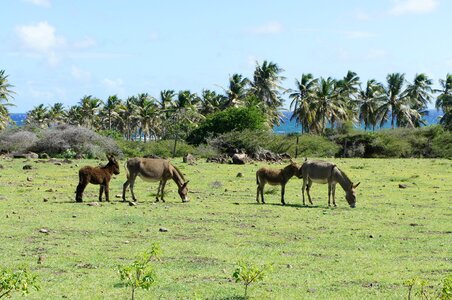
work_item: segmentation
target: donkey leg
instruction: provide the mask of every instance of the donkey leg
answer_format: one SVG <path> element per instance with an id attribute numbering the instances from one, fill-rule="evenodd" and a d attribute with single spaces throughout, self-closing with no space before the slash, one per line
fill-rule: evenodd
<path id="1" fill-rule="evenodd" d="M 164 189 L 166 184 L 166 180 L 162 180 L 162 185 L 160 193 L 161 193 L 161 198 L 162 202 L 165 202 L 164 197 Z"/>
<path id="2" fill-rule="evenodd" d="M 102 202 L 102 195 L 105 189 L 105 186 L 102 184 L 100 184 L 99 193 L 99 202 Z"/>
<path id="3" fill-rule="evenodd" d="M 264 197 L 264 186 L 263 184 L 260 188 L 261 199 L 261 203 L 264 204 L 265 204 Z"/>
<path id="4" fill-rule="evenodd" d="M 328 184 L 328 204 L 329 208 L 331 205 L 330 201 L 332 190 L 332 186 L 329 182 Z"/>
<path id="5" fill-rule="evenodd" d="M 109 197 L 109 184 L 108 182 L 105 186 L 105 191 L 104 189 L 106 200 L 106 202 L 110 202 Z"/>
<path id="6" fill-rule="evenodd" d="M 335 200 L 335 192 L 336 184 L 333 184 L 332 187 L 332 194 L 333 204 L 335 208 L 337 206 Z"/>
<path id="7" fill-rule="evenodd" d="M 134 188 L 135 178 L 131 178 L 129 179 L 130 183 L 130 189 L 132 197 L 132 200 L 135 202 L 137 202 L 137 200 L 134 193 Z"/>
<path id="8" fill-rule="evenodd" d="M 161 193 L 162 180 L 161 182 L 160 180 L 156 196 L 156 198 L 155 202 L 159 202 L 160 201 L 159 196 Z"/>
<path id="9" fill-rule="evenodd" d="M 256 201 L 257 203 L 261 203 L 259 201 L 259 198 L 260 188 L 258 184 L 257 188 Z"/>
<path id="10" fill-rule="evenodd" d="M 124 203 L 126 200 L 126 190 L 130 184 L 128 179 L 123 185 L 123 188 L 122 199 Z"/>
<path id="11" fill-rule="evenodd" d="M 305 195 L 306 181 L 307 180 L 303 179 L 303 182 L 301 190 L 302 190 L 302 194 L 303 206 L 307 205 L 305 203 Z"/>
<path id="12" fill-rule="evenodd" d="M 281 187 L 281 202 L 284 207 L 285 204 L 284 198 L 285 190 L 285 184 L 282 184 Z"/>
<path id="13" fill-rule="evenodd" d="M 312 180 L 308 179 L 308 184 L 307 182 L 306 190 L 308 197 L 308 199 L 311 205 L 313 205 L 313 203 L 311 199 L 310 192 L 310 191 L 312 184 Z"/>
<path id="14" fill-rule="evenodd" d="M 85 188 L 87 184 L 86 182 L 82 181 L 80 181 L 77 187 L 76 192 L 76 202 L 83 202 L 83 193 Z"/>

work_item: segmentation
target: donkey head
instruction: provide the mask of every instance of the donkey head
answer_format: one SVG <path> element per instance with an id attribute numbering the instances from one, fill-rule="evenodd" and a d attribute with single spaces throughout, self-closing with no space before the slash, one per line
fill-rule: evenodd
<path id="1" fill-rule="evenodd" d="M 118 162 L 117 161 L 114 156 L 108 156 L 108 161 L 109 161 L 108 165 L 110 165 L 112 169 L 113 173 L 113 174 L 118 175 L 120 173 L 119 166 Z"/>
<path id="2" fill-rule="evenodd" d="M 346 199 L 349 204 L 351 208 L 355 208 L 356 204 L 356 196 L 355 189 L 360 183 L 359 181 L 355 186 L 353 183 L 351 184 L 349 189 L 346 192 Z"/>
<path id="3" fill-rule="evenodd" d="M 189 202 L 188 195 L 187 197 L 188 191 L 187 184 L 190 182 L 188 181 L 184 183 L 179 187 L 178 192 L 183 202 Z"/>

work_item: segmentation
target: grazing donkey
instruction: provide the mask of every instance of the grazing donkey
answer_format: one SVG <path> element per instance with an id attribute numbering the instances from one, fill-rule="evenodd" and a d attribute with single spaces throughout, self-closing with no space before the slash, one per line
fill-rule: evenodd
<path id="1" fill-rule="evenodd" d="M 99 201 L 102 202 L 102 195 L 104 191 L 107 203 L 109 200 L 109 184 L 112 174 L 118 175 L 120 172 L 119 168 L 119 164 L 113 156 L 108 156 L 108 164 L 102 167 L 94 167 L 88 166 L 82 167 L 79 171 L 79 183 L 76 190 L 76 202 L 83 202 L 83 192 L 86 187 L 89 183 L 96 184 L 100 185 L 99 197 Z"/>
<path id="2" fill-rule="evenodd" d="M 355 188 L 361 183 L 358 182 L 355 186 L 344 172 L 339 169 L 336 165 L 328 162 L 314 160 L 310 161 L 306 159 L 299 171 L 298 177 L 303 179 L 302 193 L 303 205 L 305 205 L 305 198 L 304 191 L 306 190 L 310 204 L 313 204 L 311 200 L 310 191 L 313 182 L 323 184 L 328 183 L 328 205 L 331 205 L 330 199 L 332 194 L 333 201 L 333 205 L 336 206 L 335 197 L 335 188 L 337 183 L 339 183 L 346 193 L 345 197 L 350 207 L 354 208 L 356 204 Z"/>
<path id="3" fill-rule="evenodd" d="M 183 176 L 179 169 L 172 165 L 169 161 L 164 159 L 144 158 L 132 158 L 127 161 L 125 166 L 127 173 L 127 180 L 123 185 L 123 192 L 122 197 L 123 201 L 126 201 L 125 196 L 127 187 L 130 185 L 131 192 L 133 201 L 137 201 L 135 197 L 133 189 L 136 177 L 138 176 L 147 181 L 160 181 L 156 197 L 156 202 L 160 201 L 159 196 L 160 194 L 162 202 L 165 202 L 164 198 L 164 190 L 167 180 L 172 179 L 174 180 L 178 187 L 178 192 L 183 202 L 188 202 L 189 200 L 187 196 L 188 192 L 187 185 L 189 181 L 185 181 Z"/>
<path id="4" fill-rule="evenodd" d="M 298 174 L 299 170 L 299 166 L 294 162 L 290 162 L 292 163 L 284 168 L 279 170 L 266 168 L 264 167 L 257 170 L 256 175 L 256 182 L 258 186 L 257 189 L 256 201 L 259 203 L 259 193 L 261 196 L 261 202 L 265 204 L 264 197 L 264 188 L 265 184 L 276 185 L 281 185 L 281 201 L 282 205 L 285 205 L 284 197 L 285 191 L 285 186 L 291 177 Z"/>

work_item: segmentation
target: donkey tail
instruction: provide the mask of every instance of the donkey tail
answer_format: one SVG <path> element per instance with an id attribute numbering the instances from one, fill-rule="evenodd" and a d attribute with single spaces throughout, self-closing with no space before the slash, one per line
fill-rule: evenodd
<path id="1" fill-rule="evenodd" d="M 259 185 L 260 184 L 259 181 L 259 177 L 257 171 L 256 174 L 256 184 Z"/>
<path id="2" fill-rule="evenodd" d="M 128 161 L 129 160 L 125 161 L 124 165 L 124 169 L 126 173 L 126 178 L 129 179 L 129 174 L 130 176 L 128 166 Z"/>

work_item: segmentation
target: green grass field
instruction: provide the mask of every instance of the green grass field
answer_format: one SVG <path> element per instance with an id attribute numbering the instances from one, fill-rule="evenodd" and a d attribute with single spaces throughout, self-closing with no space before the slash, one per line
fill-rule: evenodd
<path id="1" fill-rule="evenodd" d="M 173 181 L 166 186 L 166 203 L 153 203 L 158 184 L 136 180 L 135 192 L 140 204 L 131 207 L 115 196 L 121 194 L 125 173 L 121 162 L 121 174 L 112 179 L 110 195 L 112 202 L 88 207 L 87 202 L 97 201 L 98 186 L 89 185 L 85 191 L 83 204 L 74 202 L 79 166 L 98 165 L 98 161 L 86 160 L 60 165 L 0 159 L 0 253 L 0 265 L 4 267 L 26 266 L 41 279 L 41 290 L 32 292 L 27 299 L 127 299 L 131 293 L 120 284 L 116 266 L 129 263 L 153 243 L 159 243 L 164 253 L 156 266 L 158 281 L 149 291 L 138 290 L 137 299 L 239 299 L 243 294 L 243 287 L 231 279 L 237 261 L 244 259 L 258 264 L 273 263 L 273 271 L 261 282 L 250 286 L 249 294 L 255 299 L 404 299 L 408 294 L 403 282 L 416 276 L 423 278 L 436 287 L 452 269 L 452 161 L 419 159 L 336 159 L 332 160 L 355 182 L 362 182 L 357 191 L 357 208 L 350 209 L 339 185 L 336 194 L 337 209 L 327 207 L 327 186 L 314 184 L 312 192 L 314 207 L 301 206 L 301 180 L 294 177 L 286 187 L 286 207 L 280 206 L 280 188 L 266 186 L 266 205 L 256 204 L 255 171 L 265 163 L 242 165 L 223 165 L 200 162 L 193 166 L 183 164 L 181 158 L 173 160 L 189 180 L 190 202 L 182 204 Z M 21 170 L 24 164 L 32 164 L 33 170 Z M 398 188 L 400 183 L 408 185 L 405 189 Z M 38 256 L 44 257 L 42 263 L 38 264 Z M 49 233 L 41 233 L 39 229 L 47 229 Z M 162 226 L 169 231 L 160 233 Z M 281 169 L 284 165 L 270 165 Z M 236 176 L 240 171 L 244 177 Z"/>

